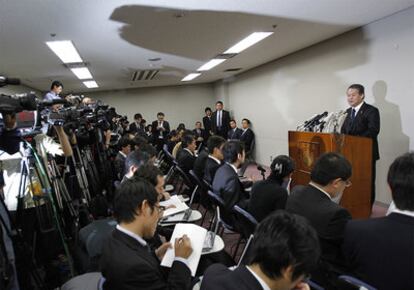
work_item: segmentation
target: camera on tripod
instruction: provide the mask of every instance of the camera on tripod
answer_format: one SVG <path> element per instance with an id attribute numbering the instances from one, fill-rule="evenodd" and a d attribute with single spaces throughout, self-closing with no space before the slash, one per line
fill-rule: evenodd
<path id="1" fill-rule="evenodd" d="M 0 112 L 2 113 L 9 114 L 16 113 L 24 111 L 33 111 L 37 110 L 38 106 L 38 102 L 36 100 L 36 95 L 33 93 L 27 93 L 29 94 L 6 95 L 0 95 Z"/>

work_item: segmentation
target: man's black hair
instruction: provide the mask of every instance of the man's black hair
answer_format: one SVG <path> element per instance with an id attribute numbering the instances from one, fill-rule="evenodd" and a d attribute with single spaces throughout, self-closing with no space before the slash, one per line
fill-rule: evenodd
<path id="1" fill-rule="evenodd" d="M 217 100 L 216 105 L 219 104 L 223 105 L 223 102 L 222 101 L 218 101 Z"/>
<path id="2" fill-rule="evenodd" d="M 216 135 L 210 136 L 207 142 L 208 153 L 211 154 L 213 154 L 214 150 L 214 148 L 220 148 L 226 141 L 223 137 Z"/>
<path id="3" fill-rule="evenodd" d="M 155 166 L 150 164 L 146 164 L 142 166 L 141 166 L 135 174 L 136 177 L 144 179 L 151 183 L 154 187 L 158 184 L 158 176 L 163 176 L 163 174 L 161 170 Z"/>
<path id="4" fill-rule="evenodd" d="M 361 94 L 365 95 L 365 90 L 363 85 L 359 84 L 353 84 L 349 86 L 348 89 L 348 90 L 350 89 L 354 89 L 358 90 L 359 95 L 363 95 Z"/>
<path id="5" fill-rule="evenodd" d="M 289 175 L 294 171 L 295 167 L 294 161 L 288 156 L 284 155 L 278 155 L 272 162 L 271 167 L 270 165 L 271 172 L 268 178 L 273 179 L 277 181 L 281 184 L 283 183 L 283 179 Z"/>
<path id="6" fill-rule="evenodd" d="M 131 140 L 126 136 L 124 137 L 123 137 L 119 140 L 118 145 L 119 150 L 122 150 L 122 148 L 129 146 L 133 144 L 132 140 Z"/>
<path id="7" fill-rule="evenodd" d="M 245 118 L 241 120 L 243 121 L 241 122 L 246 121 L 249 126 L 251 123 L 249 119 Z"/>
<path id="8" fill-rule="evenodd" d="M 164 116 L 166 115 L 162 112 L 158 112 L 157 115 L 158 116 Z"/>
<path id="9" fill-rule="evenodd" d="M 206 107 L 205 109 L 205 113 L 208 111 L 212 112 L 211 111 L 213 110 L 209 107 Z"/>
<path id="10" fill-rule="evenodd" d="M 287 269 L 290 265 L 293 269 L 293 273 L 291 278 L 292 282 L 302 275 L 308 275 L 315 267 L 320 255 L 320 247 L 318 237 L 316 232 L 303 217 L 289 213 L 283 210 L 278 210 L 263 220 L 257 227 L 255 231 L 253 241 L 248 255 L 249 261 L 248 265 L 258 264 L 262 272 L 271 279 L 276 279 L 282 277 L 282 271 Z"/>
<path id="11" fill-rule="evenodd" d="M 149 144 L 143 144 L 139 149 L 143 154 L 147 154 L 148 155 L 148 159 L 152 158 L 157 155 L 157 151 L 153 145 Z"/>
<path id="12" fill-rule="evenodd" d="M 148 203 L 151 207 L 154 207 L 158 200 L 158 194 L 155 189 L 154 186 L 147 181 L 143 179 L 137 178 L 133 178 L 124 182 L 120 184 L 114 199 L 114 216 L 118 223 L 130 223 L 134 221 L 136 216 L 140 214 L 137 212 L 137 208 L 139 208 L 146 199 Z"/>
<path id="13" fill-rule="evenodd" d="M 141 148 L 144 144 L 148 144 L 148 140 L 145 138 L 141 136 L 135 136 L 132 141 L 133 145 L 139 147 L 137 148 Z"/>
<path id="14" fill-rule="evenodd" d="M 141 119 L 143 118 L 141 114 L 140 113 L 136 113 L 134 116 L 134 119 L 136 119 L 134 120 Z"/>
<path id="15" fill-rule="evenodd" d="M 352 173 L 352 167 L 349 161 L 345 157 L 338 153 L 331 152 L 321 155 L 320 158 L 316 162 L 311 172 L 311 180 L 323 186 L 327 185 L 334 180 L 339 178 L 345 181 L 351 177 Z"/>
<path id="16" fill-rule="evenodd" d="M 224 160 L 227 162 L 232 163 L 236 162 L 238 158 L 238 154 L 242 154 L 242 153 L 244 150 L 244 145 L 242 142 L 238 141 L 228 141 L 224 144 L 223 149 Z"/>
<path id="17" fill-rule="evenodd" d="M 181 146 L 183 148 L 187 148 L 194 140 L 195 142 L 195 136 L 191 134 L 185 134 L 184 136 L 183 134 Z"/>
<path id="18" fill-rule="evenodd" d="M 144 153 L 139 150 L 133 150 L 128 154 L 126 159 L 125 162 L 126 172 L 128 172 L 129 171 L 131 166 L 134 166 L 138 168 L 144 164 L 148 161 L 148 155 Z"/>
<path id="19" fill-rule="evenodd" d="M 414 211 L 414 152 L 410 152 L 403 155 L 395 159 L 391 165 L 388 172 L 387 180 L 389 185 L 391 189 L 393 200 L 397 208 L 401 210 Z"/>
<path id="20" fill-rule="evenodd" d="M 59 81 L 56 80 L 52 82 L 50 90 L 51 89 L 52 91 L 55 87 L 59 88 L 57 87 L 62 87 L 63 90 L 63 84 Z"/>

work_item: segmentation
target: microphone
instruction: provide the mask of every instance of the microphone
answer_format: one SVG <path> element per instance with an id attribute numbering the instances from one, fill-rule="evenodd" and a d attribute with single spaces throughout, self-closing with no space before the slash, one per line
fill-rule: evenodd
<path id="1" fill-rule="evenodd" d="M 265 170 L 260 164 L 259 166 L 258 164 L 257 169 L 262 172 L 266 172 L 266 168 Z"/>
<path id="2" fill-rule="evenodd" d="M 315 125 L 319 123 L 320 119 L 322 119 L 322 118 L 327 116 L 328 114 L 328 112 L 327 111 L 323 112 L 323 113 L 316 116 L 310 120 L 308 121 L 307 125 L 304 126 L 307 127 L 308 127 L 308 128 Z"/>
<path id="3" fill-rule="evenodd" d="M 0 76 L 0 87 L 2 87 L 8 85 L 20 85 L 20 79 L 16 78 L 8 78 L 4 76 Z"/>

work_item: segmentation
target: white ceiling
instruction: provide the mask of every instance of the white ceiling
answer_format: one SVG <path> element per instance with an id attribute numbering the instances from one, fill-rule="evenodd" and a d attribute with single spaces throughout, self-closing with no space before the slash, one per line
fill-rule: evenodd
<path id="1" fill-rule="evenodd" d="M 273 25 L 277 25 L 272 36 L 213 69 L 190 83 L 202 83 L 220 80 L 296 51 L 344 32 L 379 19 L 414 5 L 414 0 L 217 0 L 144 0 L 140 1 L 84 0 L 61 1 L 41 0 L 2 0 L 0 6 L 0 74 L 21 78 L 23 83 L 38 90 L 47 91 L 52 80 L 58 79 L 64 83 L 66 92 L 80 92 L 150 86 L 178 85 L 184 76 L 254 31 L 273 31 Z M 72 40 L 100 87 L 89 91 L 61 62 L 48 48 L 44 42 L 51 40 Z M 130 82 L 133 70 L 160 69 L 158 75 L 152 81 Z M 232 68 L 243 68 L 239 71 L 231 73 L 223 71 Z M 148 58 L 162 58 L 157 62 L 149 62 Z"/>

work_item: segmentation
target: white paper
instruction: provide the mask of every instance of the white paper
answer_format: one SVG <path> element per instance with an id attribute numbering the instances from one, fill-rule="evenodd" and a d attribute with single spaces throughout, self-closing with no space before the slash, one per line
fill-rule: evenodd
<path id="1" fill-rule="evenodd" d="M 174 195 L 168 200 L 160 202 L 160 206 L 166 207 L 172 205 L 176 206 L 175 207 L 166 209 L 163 213 L 163 217 L 167 217 L 184 211 L 189 208 L 185 203 L 180 200 L 178 196 Z"/>
<path id="2" fill-rule="evenodd" d="M 207 231 L 206 229 L 201 227 L 194 224 L 182 223 L 176 225 L 171 239 L 172 248 L 168 249 L 160 265 L 167 267 L 171 267 L 173 263 L 175 256 L 174 245 L 175 239 L 181 238 L 185 234 L 190 238 L 191 244 L 193 251 L 188 260 L 188 265 L 190 269 L 192 276 L 195 276 L 196 272 L 202 252 L 204 241 L 206 237 Z"/>

